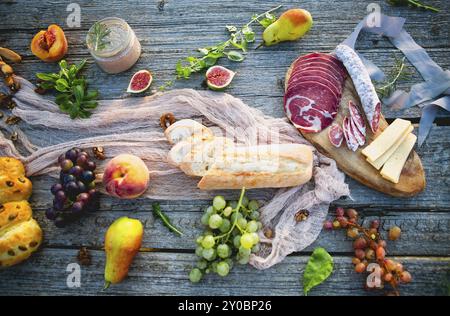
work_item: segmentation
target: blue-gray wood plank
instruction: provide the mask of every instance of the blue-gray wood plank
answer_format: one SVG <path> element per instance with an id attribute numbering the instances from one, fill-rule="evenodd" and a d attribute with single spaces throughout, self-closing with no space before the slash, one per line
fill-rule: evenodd
<path id="1" fill-rule="evenodd" d="M 44 229 L 45 240 L 42 249 L 28 261 L 20 265 L 0 272 L 0 292 L 4 294 L 44 295 L 48 294 L 85 295 L 177 295 L 301 295 L 301 279 L 306 260 L 314 247 L 323 245 L 334 255 L 336 264 L 332 278 L 312 291 L 311 295 L 378 295 L 382 292 L 367 292 L 363 287 L 364 277 L 351 271 L 351 241 L 341 232 L 323 232 L 312 246 L 289 257 L 285 261 L 266 271 L 258 271 L 250 267 L 238 267 L 225 279 L 209 276 L 200 284 L 190 285 L 186 273 L 195 261 L 193 254 L 193 238 L 200 231 L 199 218 L 208 201 L 162 201 L 162 207 L 187 234 L 182 238 L 176 237 L 151 216 L 151 200 L 123 201 L 102 196 L 101 210 L 64 229 L 57 229 L 44 218 L 43 211 L 52 204 L 48 189 L 52 180 L 46 177 L 33 178 L 34 186 L 32 201 L 36 217 Z M 225 24 L 244 24 L 252 15 L 283 3 L 285 9 L 300 5 L 294 1 L 249 1 L 166 0 L 163 10 L 158 9 L 159 0 L 145 1 L 77 1 L 81 8 L 81 28 L 68 28 L 66 22 L 68 1 L 12 1 L 0 2 L 0 46 L 13 48 L 24 56 L 24 62 L 15 66 L 17 73 L 33 81 L 36 73 L 56 70 L 56 64 L 46 64 L 36 59 L 29 49 L 30 40 L 37 31 L 55 22 L 63 27 L 69 42 L 68 61 L 73 62 L 88 57 L 89 70 L 85 74 L 99 90 L 103 99 L 115 99 L 129 97 L 125 92 L 130 77 L 137 69 L 148 68 L 154 73 L 154 89 L 174 77 L 174 66 L 178 59 L 194 53 L 196 48 L 213 44 L 226 39 Z M 331 206 L 355 206 L 366 223 L 375 217 L 383 222 L 383 232 L 396 223 L 404 232 L 401 239 L 388 245 L 388 254 L 397 257 L 413 274 L 413 283 L 402 287 L 401 293 L 408 295 L 435 295 L 448 293 L 450 260 L 450 150 L 449 115 L 442 111 L 429 139 L 419 151 L 426 169 L 428 185 L 426 191 L 413 198 L 406 199 L 392 198 L 373 191 L 349 179 L 353 199 L 340 199 Z M 366 7 L 371 1 L 356 0 L 328 1 L 304 0 L 301 5 L 312 13 L 315 23 L 310 33 L 300 41 L 250 51 L 244 63 L 219 62 L 239 72 L 228 91 L 268 114 L 279 117 L 284 116 L 281 106 L 283 91 L 281 81 L 287 68 L 296 56 L 313 51 L 330 51 L 351 32 L 355 25 L 366 13 Z M 128 21 L 141 41 L 143 52 L 139 62 L 130 70 L 118 75 L 108 75 L 100 71 L 88 54 L 84 44 L 87 29 L 97 20 L 108 16 L 119 16 Z M 123 215 L 133 216 L 142 220 L 146 228 L 142 250 L 134 262 L 128 279 L 105 292 L 100 292 L 104 264 L 103 237 L 108 225 L 116 218 Z M 407 17 L 406 28 L 421 46 L 426 48 L 432 58 L 445 69 L 450 69 L 450 6 L 447 0 L 428 1 L 442 9 L 439 14 L 403 7 L 393 8 L 378 0 L 384 14 Z M 387 71 L 393 64 L 395 49 L 385 40 L 373 35 L 364 35 L 358 44 L 359 51 Z M 67 288 L 67 265 L 76 261 L 76 252 L 82 246 L 89 246 L 93 255 L 93 265 L 82 268 L 81 288 Z M 382 110 L 388 118 L 403 117 L 418 122 L 421 110 L 415 107 L 400 113 L 386 108 Z M 191 87 L 202 90 L 202 75 L 193 75 L 190 81 L 177 81 L 173 88 Z M 421 80 L 416 72 L 411 78 L 402 82 L 399 87 L 406 88 Z"/>

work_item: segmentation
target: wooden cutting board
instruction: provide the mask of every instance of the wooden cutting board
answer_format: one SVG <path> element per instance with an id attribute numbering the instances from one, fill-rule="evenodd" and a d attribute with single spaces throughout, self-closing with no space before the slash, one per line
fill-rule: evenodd
<path id="1" fill-rule="evenodd" d="M 385 179 L 380 175 L 380 171 L 371 166 L 365 159 L 361 152 L 362 149 L 373 141 L 388 125 L 384 117 L 380 117 L 380 127 L 376 134 L 373 134 L 369 127 L 367 129 L 366 144 L 354 152 L 348 149 L 344 139 L 342 145 L 338 148 L 332 145 L 328 138 L 328 131 L 331 126 L 318 133 L 306 133 L 302 132 L 302 134 L 309 142 L 313 144 L 318 151 L 336 161 L 339 168 L 349 176 L 367 186 L 378 191 L 397 197 L 408 197 L 413 196 L 424 190 L 426 183 L 424 170 L 420 158 L 416 152 L 412 151 L 409 156 L 402 171 L 399 182 L 395 184 Z M 334 121 L 341 126 L 344 116 L 350 116 L 348 107 L 349 99 L 358 105 L 361 113 L 363 113 L 359 97 L 356 91 L 351 78 L 349 76 L 345 83 L 338 113 Z M 286 73 L 285 88 L 286 90 L 292 69 L 292 64 Z M 366 121 L 366 126 L 370 125 Z"/>

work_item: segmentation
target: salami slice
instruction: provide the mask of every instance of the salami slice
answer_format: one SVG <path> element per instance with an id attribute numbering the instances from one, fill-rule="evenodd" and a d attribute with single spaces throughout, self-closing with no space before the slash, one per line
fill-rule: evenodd
<path id="1" fill-rule="evenodd" d="M 355 137 L 351 132 L 351 130 L 350 121 L 348 117 L 345 117 L 343 121 L 343 132 L 347 145 L 348 148 L 353 151 L 356 151 L 359 146 L 359 145 Z"/>
<path id="2" fill-rule="evenodd" d="M 340 147 L 342 143 L 344 138 L 344 134 L 342 129 L 339 125 L 334 123 L 330 128 L 328 132 L 328 136 L 331 143 L 336 147 Z"/>
<path id="3" fill-rule="evenodd" d="M 336 47 L 335 52 L 337 56 L 343 63 L 353 81 L 354 85 L 359 96 L 366 116 L 372 131 L 375 132 L 378 130 L 381 113 L 381 103 L 371 80 L 367 70 L 359 57 L 353 49 L 346 45 L 341 44 Z"/>
<path id="4" fill-rule="evenodd" d="M 322 84 L 315 82 L 303 82 L 296 84 L 294 89 L 288 89 L 284 97 L 284 106 L 285 112 L 290 121 L 298 128 L 305 132 L 318 132 L 329 126 L 333 121 L 337 113 L 338 101 L 330 89 Z"/>
<path id="5" fill-rule="evenodd" d="M 351 118 L 354 122 L 354 123 L 363 136 L 365 137 L 366 133 L 366 125 L 365 121 L 358 108 L 350 99 L 349 104 L 349 110 Z"/>
<path id="6" fill-rule="evenodd" d="M 360 131 L 356 125 L 354 120 L 353 117 L 351 117 L 349 118 L 350 124 L 350 129 L 351 133 L 355 136 L 356 141 L 357 141 L 359 146 L 363 146 L 364 145 L 366 141 L 365 137 Z"/>

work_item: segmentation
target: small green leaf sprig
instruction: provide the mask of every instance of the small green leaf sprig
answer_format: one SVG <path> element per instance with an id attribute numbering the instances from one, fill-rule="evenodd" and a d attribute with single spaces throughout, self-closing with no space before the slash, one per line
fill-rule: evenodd
<path id="1" fill-rule="evenodd" d="M 87 86 L 88 86 L 86 79 L 78 74 L 86 64 L 86 58 L 78 64 L 69 65 L 66 60 L 61 60 L 59 63 L 60 71 L 57 73 L 37 73 L 36 77 L 41 80 L 38 84 L 38 89 L 45 91 L 50 90 L 56 90 L 57 94 L 55 100 L 62 112 L 69 114 L 71 119 L 80 118 L 89 118 L 92 114 L 90 111 L 96 108 L 98 104 L 96 100 L 98 96 L 98 90 L 88 90 Z"/>
<path id="2" fill-rule="evenodd" d="M 397 6 L 407 6 L 428 10 L 435 12 L 440 12 L 440 9 L 437 8 L 429 5 L 427 5 L 418 0 L 387 0 L 387 1 L 390 5 Z"/>
<path id="3" fill-rule="evenodd" d="M 310 290 L 314 287 L 320 284 L 326 280 L 332 273 L 334 264 L 331 255 L 323 248 L 319 247 L 315 248 L 308 262 L 304 271 L 303 280 L 304 295 L 307 295 Z"/>
<path id="4" fill-rule="evenodd" d="M 279 9 L 282 6 L 280 5 L 260 14 L 255 14 L 249 22 L 240 28 L 233 25 L 227 25 L 226 28 L 228 30 L 230 37 L 227 41 L 222 42 L 216 45 L 197 49 L 202 55 L 201 57 L 193 56 L 189 56 L 177 62 L 176 69 L 177 79 L 183 78 L 185 79 L 189 79 L 191 74 L 194 73 L 199 72 L 216 64 L 219 59 L 226 56 L 230 61 L 240 62 L 244 60 L 247 52 L 248 44 L 255 42 L 255 33 L 251 27 L 253 23 L 259 23 L 262 27 L 266 28 L 271 24 L 276 21 L 276 16 L 271 13 Z"/>
<path id="5" fill-rule="evenodd" d="M 162 211 L 159 203 L 153 203 L 152 206 L 153 213 L 155 217 L 159 217 L 162 221 L 164 225 L 165 226 L 170 230 L 180 236 L 184 235 L 183 234 L 178 228 L 173 225 L 169 217 L 164 213 Z"/>
<path id="6" fill-rule="evenodd" d="M 91 30 L 89 31 L 87 41 L 88 45 L 91 46 L 94 51 L 99 51 L 105 49 L 106 46 L 111 42 L 107 40 L 107 36 L 110 34 L 110 30 L 105 24 L 98 22 L 96 22 L 93 26 Z"/>
<path id="7" fill-rule="evenodd" d="M 401 58 L 401 59 L 394 55 L 395 61 L 394 65 L 390 71 L 387 75 L 385 80 L 379 84 L 376 88 L 378 95 L 382 98 L 389 97 L 397 88 L 397 83 L 402 80 L 405 80 L 411 77 L 411 72 L 405 63 L 406 57 Z"/>

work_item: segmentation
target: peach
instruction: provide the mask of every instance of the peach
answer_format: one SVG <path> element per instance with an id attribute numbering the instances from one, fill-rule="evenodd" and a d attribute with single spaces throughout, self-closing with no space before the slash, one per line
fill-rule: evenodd
<path id="1" fill-rule="evenodd" d="M 42 30 L 36 34 L 32 40 L 31 45 L 31 50 L 34 55 L 40 59 L 46 62 L 55 62 L 60 60 L 66 55 L 68 48 L 68 44 L 64 32 L 58 25 L 53 24 L 48 27 L 47 31 Z"/>
<path id="2" fill-rule="evenodd" d="M 106 166 L 103 176 L 103 183 L 108 194 L 121 199 L 130 199 L 135 198 L 143 194 L 147 190 L 149 182 L 149 171 L 146 165 L 139 157 L 128 154 L 120 154 L 109 161 Z"/>

